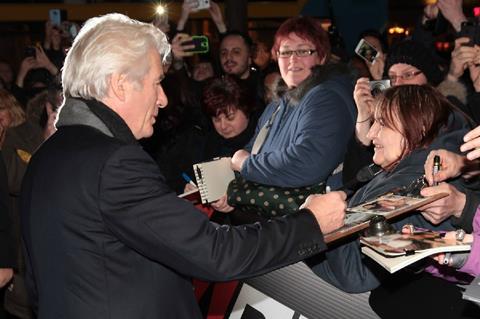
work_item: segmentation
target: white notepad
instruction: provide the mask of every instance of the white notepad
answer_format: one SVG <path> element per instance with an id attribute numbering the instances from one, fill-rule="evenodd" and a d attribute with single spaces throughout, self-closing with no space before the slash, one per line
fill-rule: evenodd
<path id="1" fill-rule="evenodd" d="M 203 204 L 214 202 L 224 195 L 226 194 L 228 185 L 235 177 L 233 170 L 231 168 L 231 158 L 227 157 L 220 158 L 217 158 L 210 161 L 194 164 L 193 167 L 197 184 Z"/>

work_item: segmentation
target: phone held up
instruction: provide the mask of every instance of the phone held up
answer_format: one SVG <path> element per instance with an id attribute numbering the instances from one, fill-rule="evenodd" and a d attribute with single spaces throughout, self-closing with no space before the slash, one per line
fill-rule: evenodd
<path id="1" fill-rule="evenodd" d="M 183 0 L 186 2 L 191 4 L 194 9 L 194 11 L 197 11 L 210 8 L 210 0 Z"/>
<path id="2" fill-rule="evenodd" d="M 52 25 L 55 26 L 60 27 L 61 24 L 64 19 L 65 21 L 65 17 L 66 13 L 64 10 L 56 9 L 50 9 L 49 12 L 49 19 Z"/>
<path id="3" fill-rule="evenodd" d="M 369 43 L 365 40 L 361 39 L 357 45 L 355 49 L 355 53 L 369 63 L 374 63 L 376 58 L 379 56 L 379 52 Z"/>
<path id="4" fill-rule="evenodd" d="M 461 24 L 461 29 L 459 33 L 459 37 L 467 37 L 471 40 L 467 43 L 463 44 L 465 46 L 469 46 L 473 47 L 475 45 L 480 45 L 480 23 L 477 21 L 466 21 Z"/>
<path id="5" fill-rule="evenodd" d="M 209 50 L 209 44 L 208 37 L 204 35 L 200 35 L 198 36 L 191 36 L 192 40 L 184 42 L 182 42 L 183 47 L 184 46 L 189 45 L 194 45 L 194 47 L 190 49 L 185 50 L 185 52 L 194 53 L 196 54 L 201 53 L 207 53 Z"/>
<path id="6" fill-rule="evenodd" d="M 35 46 L 27 46 L 24 51 L 25 58 L 27 57 L 31 57 L 36 58 L 36 50 Z"/>

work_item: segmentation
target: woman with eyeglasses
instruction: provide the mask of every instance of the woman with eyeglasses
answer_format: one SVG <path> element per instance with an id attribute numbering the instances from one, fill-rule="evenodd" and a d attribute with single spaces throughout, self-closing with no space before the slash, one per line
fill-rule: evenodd
<path id="1" fill-rule="evenodd" d="M 352 95 L 352 80 L 346 67 L 329 63 L 330 49 L 328 34 L 323 30 L 320 21 L 310 17 L 294 17 L 285 21 L 276 32 L 272 53 L 279 65 L 282 82 L 277 88 L 277 98 L 267 106 L 257 125 L 257 133 L 246 148 L 236 152 L 232 158 L 232 167 L 247 180 L 263 184 L 284 187 L 297 187 L 306 186 L 326 181 L 343 160 L 349 138 L 353 133 L 356 113 Z M 270 121 L 268 133 L 257 154 L 252 154 L 252 148 L 259 131 Z M 226 211 L 232 210 L 223 197 L 215 205 L 217 210 Z"/>
<path id="2" fill-rule="evenodd" d="M 430 50 L 425 47 L 420 43 L 411 40 L 407 40 L 398 43 L 392 47 L 386 58 L 384 72 L 386 78 L 390 81 L 390 85 L 395 86 L 408 84 L 419 85 L 429 84 L 435 87 L 443 94 L 454 104 L 465 112 L 463 105 L 466 101 L 466 91 L 462 84 L 444 80 L 446 74 L 441 70 L 438 62 Z M 358 115 L 356 125 L 356 135 L 359 141 L 364 145 L 370 145 L 370 141 L 366 135 L 373 121 L 372 113 L 371 112 L 374 98 L 371 87 L 370 82 L 368 78 L 359 78 L 355 86 L 354 97 L 358 110 Z"/>

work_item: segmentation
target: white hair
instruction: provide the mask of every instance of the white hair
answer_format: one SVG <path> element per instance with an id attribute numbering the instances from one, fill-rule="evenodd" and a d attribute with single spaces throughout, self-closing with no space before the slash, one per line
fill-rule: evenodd
<path id="1" fill-rule="evenodd" d="M 72 97 L 101 100 L 107 96 L 109 80 L 113 73 L 124 74 L 132 81 L 141 85 L 143 79 L 149 70 L 148 52 L 153 49 L 159 53 L 164 63 L 170 56 L 170 46 L 164 33 L 153 25 L 137 21 L 119 13 L 114 13 L 89 19 L 81 29 L 66 57 L 62 73 L 62 81 L 65 98 Z"/>

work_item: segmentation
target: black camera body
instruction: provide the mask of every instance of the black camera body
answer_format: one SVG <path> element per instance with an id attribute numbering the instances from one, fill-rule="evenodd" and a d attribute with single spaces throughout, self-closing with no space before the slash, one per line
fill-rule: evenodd
<path id="1" fill-rule="evenodd" d="M 387 79 L 385 80 L 381 80 L 369 81 L 369 84 L 372 95 L 375 96 L 382 92 L 383 91 L 391 87 L 391 81 Z"/>
<path id="2" fill-rule="evenodd" d="M 461 29 L 459 33 L 459 37 L 468 37 L 471 41 L 463 45 L 469 46 L 480 45 L 480 24 L 477 20 L 473 21 L 469 20 L 471 21 L 466 21 L 461 24 Z"/>

